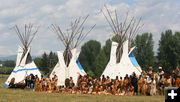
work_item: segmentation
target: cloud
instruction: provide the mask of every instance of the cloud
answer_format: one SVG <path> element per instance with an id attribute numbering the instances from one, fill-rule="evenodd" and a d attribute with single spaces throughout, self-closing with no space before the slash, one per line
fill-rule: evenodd
<path id="1" fill-rule="evenodd" d="M 180 15 L 178 14 L 180 11 L 180 1 L 174 0 L 171 1 L 167 0 L 153 0 L 144 2 L 146 1 L 144 0 L 135 0 L 135 4 L 134 13 L 135 15 L 143 18 L 142 23 L 143 21 L 144 25 L 142 32 L 151 32 L 153 33 L 153 37 L 155 42 L 155 46 L 154 48 L 155 52 L 157 52 L 158 44 L 158 40 L 159 42 L 161 32 L 163 32 L 168 29 L 176 30 L 176 31 L 180 30 L 180 20 L 178 18 Z"/>
<path id="2" fill-rule="evenodd" d="M 144 26 L 140 33 L 147 32 L 152 32 L 155 43 L 154 51 L 157 51 L 158 45 L 158 41 L 160 38 L 160 33 L 167 29 L 171 29 L 176 31 L 180 31 L 180 1 L 176 0 L 131 0 L 127 1 L 123 0 L 52 0 L 54 1 L 48 0 L 31 0 L 31 2 L 28 0 L 1 0 L 0 7 L 0 37 L 1 35 L 0 44 L 0 56 L 5 55 L 11 55 L 16 53 L 17 47 L 19 45 L 21 45 L 17 38 L 18 38 L 14 31 L 11 28 L 16 24 L 22 26 L 25 24 L 32 23 L 36 26 L 40 26 L 40 28 L 37 35 L 32 43 L 32 54 L 37 56 L 41 54 L 45 51 L 47 52 L 53 50 L 51 51 L 63 50 L 64 48 L 62 44 L 58 39 L 56 35 L 52 31 L 50 28 L 50 24 L 54 23 L 58 24 L 64 31 L 69 27 L 70 22 L 81 16 L 84 17 L 88 14 L 90 14 L 89 18 L 85 24 L 85 31 L 87 31 L 92 25 L 96 24 L 96 26 L 83 42 L 83 43 L 90 39 L 99 40 L 103 45 L 110 36 L 111 30 L 106 21 L 104 17 L 100 11 L 105 9 L 103 7 L 105 3 L 110 9 L 116 9 L 120 20 L 123 20 L 127 11 L 129 11 L 131 17 L 134 16 L 138 18 L 142 17 L 142 23 L 144 23 Z"/>
<path id="3" fill-rule="evenodd" d="M 0 56 L 2 57 L 12 55 L 13 55 L 15 54 L 16 53 L 10 50 L 7 49 L 11 49 L 9 47 L 5 46 L 0 46 L 0 52 L 1 50 Z"/>

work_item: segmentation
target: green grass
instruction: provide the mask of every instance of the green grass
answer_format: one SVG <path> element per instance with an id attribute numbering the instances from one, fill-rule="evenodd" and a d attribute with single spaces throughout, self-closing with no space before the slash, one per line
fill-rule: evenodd
<path id="1" fill-rule="evenodd" d="M 8 76 L 8 75 L 0 75 L 0 102 L 164 102 L 164 96 L 117 96 L 113 95 L 109 96 L 103 95 L 80 95 L 68 94 L 52 93 L 38 92 L 34 92 L 29 90 L 15 89 L 10 89 L 3 87 L 3 83 L 4 83 Z"/>

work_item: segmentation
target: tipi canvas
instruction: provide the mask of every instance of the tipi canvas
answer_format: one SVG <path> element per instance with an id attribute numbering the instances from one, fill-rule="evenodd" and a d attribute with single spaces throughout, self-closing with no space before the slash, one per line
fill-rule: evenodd
<path id="1" fill-rule="evenodd" d="M 65 79 L 71 77 L 72 77 L 75 84 L 77 83 L 77 78 L 78 80 L 79 75 L 86 75 L 86 73 L 80 64 L 78 60 L 79 53 L 77 53 L 76 47 L 75 49 L 71 50 L 72 54 L 72 58 L 70 62 L 68 67 L 67 68 L 64 61 L 63 52 L 59 51 L 57 51 L 58 55 L 58 58 L 59 60 L 57 64 L 53 70 L 50 76 L 51 78 L 55 76 L 53 75 L 57 75 L 58 79 L 58 83 L 57 84 L 58 86 L 66 84 L 65 83 Z"/>
<path id="2" fill-rule="evenodd" d="M 7 80 L 4 84 L 4 86 L 8 86 L 12 78 L 15 78 L 15 83 L 18 83 L 24 81 L 25 77 L 31 74 L 36 75 L 38 75 L 39 79 L 41 76 L 41 74 L 39 70 L 35 64 L 34 61 L 31 61 L 29 60 L 31 56 L 28 50 L 28 52 L 27 52 L 23 59 L 21 63 L 20 64 L 20 59 L 22 56 L 23 51 L 21 47 L 19 47 L 17 56 L 16 65 L 12 72 L 11 73 Z"/>
<path id="3" fill-rule="evenodd" d="M 113 42 L 112 41 L 111 51 L 110 60 L 105 69 L 102 75 L 108 76 L 112 79 L 114 79 L 117 77 L 115 76 L 121 77 L 125 77 L 126 74 L 130 75 L 134 72 L 138 75 L 142 74 L 141 73 L 141 70 L 138 66 L 138 68 L 134 65 L 133 64 L 129 56 L 128 51 L 128 41 L 125 41 L 123 44 L 123 53 L 121 58 L 120 63 L 116 63 L 116 51 L 118 44 L 119 43 Z M 138 64 L 137 62 L 136 64 Z M 131 53 L 132 55 L 132 52 Z"/>

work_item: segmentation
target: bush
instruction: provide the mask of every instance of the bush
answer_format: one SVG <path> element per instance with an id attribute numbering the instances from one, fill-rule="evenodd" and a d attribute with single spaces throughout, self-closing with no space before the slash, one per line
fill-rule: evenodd
<path id="1" fill-rule="evenodd" d="M 3 67 L 1 68 L 0 69 L 0 74 L 10 74 L 13 70 L 13 68 L 11 67 Z"/>
<path id="2" fill-rule="evenodd" d="M 15 60 L 5 60 L 0 63 L 2 63 L 4 67 L 15 67 Z"/>

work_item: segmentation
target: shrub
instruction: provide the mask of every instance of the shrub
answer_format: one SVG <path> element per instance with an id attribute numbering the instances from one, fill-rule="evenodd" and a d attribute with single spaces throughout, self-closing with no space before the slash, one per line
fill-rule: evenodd
<path id="1" fill-rule="evenodd" d="M 0 69 L 0 74 L 10 74 L 13 70 L 13 68 L 11 67 L 3 67 L 1 68 Z"/>

